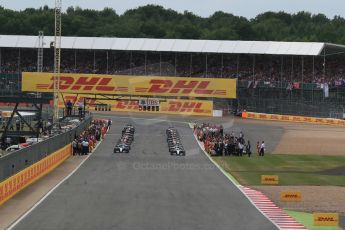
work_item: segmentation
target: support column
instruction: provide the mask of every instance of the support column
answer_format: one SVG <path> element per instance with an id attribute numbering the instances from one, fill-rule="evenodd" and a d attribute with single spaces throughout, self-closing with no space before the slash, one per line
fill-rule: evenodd
<path id="1" fill-rule="evenodd" d="M 205 67 L 205 75 L 207 78 L 208 74 L 208 56 L 206 52 L 206 56 Z"/>
<path id="2" fill-rule="evenodd" d="M 75 50 L 74 55 L 74 71 L 76 74 L 77 70 L 77 50 Z"/>
<path id="3" fill-rule="evenodd" d="M 221 55 L 221 78 L 223 78 L 223 71 L 224 67 L 223 58 L 223 52 Z"/>
<path id="4" fill-rule="evenodd" d="M 192 56 L 192 52 L 190 55 L 190 77 L 192 77 L 192 60 L 193 62 Z"/>
<path id="5" fill-rule="evenodd" d="M 106 61 L 107 59 L 106 64 L 106 74 L 108 74 L 109 62 L 109 54 L 107 50 L 106 55 Z"/>

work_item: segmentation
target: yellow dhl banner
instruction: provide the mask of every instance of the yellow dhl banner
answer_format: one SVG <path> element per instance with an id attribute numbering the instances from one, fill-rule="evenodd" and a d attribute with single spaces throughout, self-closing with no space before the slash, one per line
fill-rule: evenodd
<path id="1" fill-rule="evenodd" d="M 103 94 L 112 95 L 135 95 L 158 96 L 178 96 L 201 97 L 228 98 L 236 98 L 236 85 L 237 81 L 234 79 L 217 79 L 209 78 L 175 77 L 149 76 L 134 76 L 112 75 L 84 74 L 60 74 L 60 92 L 65 93 Z M 37 92 L 53 92 L 53 73 L 22 72 L 22 91 Z"/>
<path id="2" fill-rule="evenodd" d="M 337 213 L 313 213 L 314 225 L 315 226 L 339 226 L 339 214 Z"/>
<path id="3" fill-rule="evenodd" d="M 281 199 L 281 201 L 288 202 L 299 202 L 303 199 L 302 198 L 301 192 L 293 191 L 282 191 L 280 195 Z"/>
<path id="4" fill-rule="evenodd" d="M 328 118 L 318 118 L 314 117 L 296 116 L 287 115 L 267 114 L 261 113 L 247 112 L 243 112 L 242 115 L 243 118 L 248 118 L 252 119 L 265 120 L 282 121 L 293 122 L 301 122 L 318 124 L 333 125 L 341 126 L 345 126 L 345 120 L 336 119 Z"/>
<path id="5" fill-rule="evenodd" d="M 261 175 L 261 184 L 268 185 L 277 185 L 279 182 L 279 176 L 275 175 Z"/>
<path id="6" fill-rule="evenodd" d="M 212 116 L 213 106 L 213 101 L 197 100 L 168 99 L 160 102 L 160 111 L 139 111 L 139 97 L 135 98 L 127 98 L 125 97 L 120 100 L 110 100 L 105 98 L 105 96 L 103 100 L 102 96 L 97 96 L 97 99 L 92 99 L 93 95 L 62 94 L 59 101 L 60 107 L 64 107 L 63 102 L 68 103 L 66 102 L 70 101 L 76 106 L 79 104 L 84 102 L 85 97 L 88 109 L 96 110 L 96 105 L 110 105 L 112 111 L 133 112 L 142 112 L 163 113 L 168 114 L 187 115 L 191 115 Z M 63 95 L 63 100 L 61 99 Z"/>
<path id="7" fill-rule="evenodd" d="M 72 153 L 71 144 L 69 144 L 46 157 L 32 165 L 26 168 L 14 175 L 5 180 L 0 183 L 0 205 L 7 201 L 16 194 L 45 175 L 51 171 L 67 159 Z"/>

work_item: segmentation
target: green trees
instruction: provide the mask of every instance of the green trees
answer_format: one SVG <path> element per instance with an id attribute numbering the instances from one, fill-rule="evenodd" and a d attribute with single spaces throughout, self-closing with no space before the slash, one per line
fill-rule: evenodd
<path id="1" fill-rule="evenodd" d="M 248 19 L 219 11 L 207 18 L 200 17 L 190 12 L 179 13 L 173 10 L 154 5 L 149 5 L 129 10 L 119 16 L 113 8 L 105 8 L 101 11 L 86 9 L 82 9 L 79 7 L 69 7 L 63 14 L 63 36 L 90 36 L 168 38 L 203 39 L 232 40 L 260 40 L 283 41 L 308 41 L 329 42 L 345 44 L 345 19 L 336 15 L 332 20 L 321 14 L 313 15 L 307 12 L 300 12 L 296 14 L 290 14 L 282 12 L 268 12 L 258 15 L 254 18 L 249 20 Z M 29 8 L 22 11 L 14 11 L 0 7 L 0 34 L 37 35 L 39 30 L 43 30 L 46 35 L 53 35 L 54 29 L 54 10 L 45 6 L 38 9 Z"/>

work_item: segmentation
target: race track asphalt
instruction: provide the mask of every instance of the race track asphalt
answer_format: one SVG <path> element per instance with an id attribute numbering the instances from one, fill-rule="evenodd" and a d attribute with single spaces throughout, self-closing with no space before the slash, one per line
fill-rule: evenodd
<path id="1" fill-rule="evenodd" d="M 202 229 L 228 229 L 244 230 L 277 229 L 274 225 L 255 208 L 247 199 L 207 158 L 200 149 L 193 136 L 192 131 L 185 122 L 174 123 L 162 121 L 118 117 L 112 116 L 113 124 L 106 138 L 90 158 L 67 180 L 61 185 L 19 223 L 13 228 L 26 230 L 53 229 L 119 229 L 123 230 Z M 135 138 L 130 154 L 113 154 L 113 148 L 115 143 L 120 136 L 122 128 L 128 123 L 132 123 L 136 128 Z M 170 125 L 174 125 L 178 130 L 182 138 L 182 142 L 187 152 L 185 157 L 170 156 L 167 147 L 165 131 Z"/>

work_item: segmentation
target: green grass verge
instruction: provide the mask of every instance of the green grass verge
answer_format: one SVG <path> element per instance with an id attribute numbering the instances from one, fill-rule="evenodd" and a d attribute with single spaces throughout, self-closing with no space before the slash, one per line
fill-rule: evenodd
<path id="1" fill-rule="evenodd" d="M 245 156 L 243 157 L 213 157 L 214 160 L 227 172 L 233 176 L 243 185 L 261 185 L 261 175 L 279 175 L 279 185 L 316 185 L 323 186 L 328 185 L 345 186 L 345 175 L 325 175 L 322 171 L 341 167 L 345 167 L 345 156 L 324 156 L 302 155 L 289 155 L 267 154 L 263 157 L 253 156 L 250 158 Z"/>
<path id="2" fill-rule="evenodd" d="M 308 213 L 304 212 L 300 212 L 288 210 L 284 210 L 287 214 L 294 218 L 294 219 L 302 224 L 310 230 L 342 230 L 342 228 L 340 227 L 332 227 L 314 226 L 313 223 L 313 214 Z"/>

